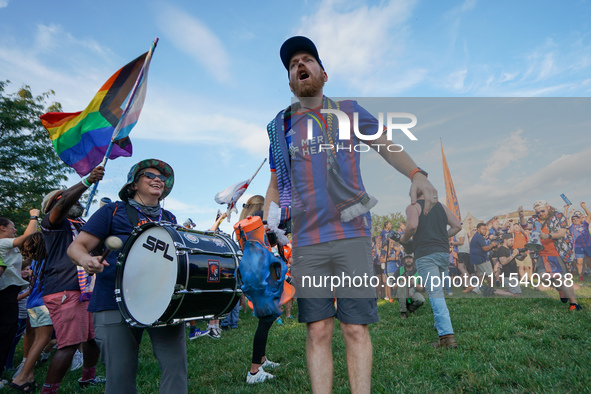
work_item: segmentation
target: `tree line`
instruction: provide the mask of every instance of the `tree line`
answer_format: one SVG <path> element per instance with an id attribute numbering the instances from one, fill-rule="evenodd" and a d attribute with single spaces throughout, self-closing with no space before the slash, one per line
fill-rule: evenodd
<path id="1" fill-rule="evenodd" d="M 7 93 L 6 89 L 11 81 L 0 81 L 0 217 L 6 217 L 13 221 L 21 234 L 29 220 L 29 208 L 41 208 L 41 202 L 45 194 L 55 189 L 62 188 L 63 184 L 73 170 L 62 162 L 55 152 L 48 134 L 42 125 L 39 116 L 47 112 L 62 112 L 61 104 L 54 102 L 48 103 L 55 92 L 51 91 L 34 96 L 29 86 L 25 85 L 14 93 Z"/>

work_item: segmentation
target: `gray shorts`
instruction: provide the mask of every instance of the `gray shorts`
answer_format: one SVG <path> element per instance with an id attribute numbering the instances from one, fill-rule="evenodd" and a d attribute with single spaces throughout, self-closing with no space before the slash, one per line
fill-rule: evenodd
<path id="1" fill-rule="evenodd" d="M 510 275 L 500 274 L 504 276 L 504 281 L 503 281 L 505 289 L 513 294 L 518 295 L 522 294 L 522 292 L 521 288 L 519 284 L 519 276 L 515 277 L 515 275 L 511 276 Z M 517 286 L 513 286 L 516 282 Z"/>
<path id="2" fill-rule="evenodd" d="M 485 276 L 489 276 L 494 273 L 493 272 L 492 265 L 490 261 L 486 261 L 486 262 L 479 264 L 476 265 L 476 269 L 478 274 L 484 274 Z"/>
<path id="3" fill-rule="evenodd" d="M 50 316 L 48 309 L 45 305 L 41 305 L 41 306 L 30 308 L 27 311 L 29 316 L 31 328 L 35 328 L 45 326 L 49 326 L 53 325 Z"/>
<path id="4" fill-rule="evenodd" d="M 300 322 L 309 323 L 336 316 L 339 321 L 350 324 L 370 324 L 378 321 L 375 287 L 379 283 L 379 279 L 374 275 L 371 254 L 371 240 L 367 237 L 356 238 L 327 242 L 319 244 L 294 248 L 291 271 L 296 284 L 296 295 L 298 299 L 298 317 Z"/>

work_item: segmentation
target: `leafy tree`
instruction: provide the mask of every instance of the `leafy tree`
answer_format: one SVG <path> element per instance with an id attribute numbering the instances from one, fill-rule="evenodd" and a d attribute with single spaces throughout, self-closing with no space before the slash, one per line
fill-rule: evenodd
<path id="1" fill-rule="evenodd" d="M 51 191 L 62 187 L 62 182 L 67 180 L 67 174 L 73 172 L 71 168 L 65 165 L 57 155 L 53 147 L 47 131 L 42 126 L 39 116 L 46 112 L 63 110 L 58 102 L 44 107 L 49 98 L 55 94 L 53 90 L 34 97 L 29 86 L 23 86 L 18 92 L 10 94 L 5 93 L 5 88 L 10 81 L 0 81 L 0 216 L 10 218 L 21 232 L 29 221 L 29 208 L 40 208 L 44 195 Z"/>
<path id="2" fill-rule="evenodd" d="M 405 216 L 399 212 L 391 213 L 386 215 L 382 215 L 372 214 L 371 219 L 373 228 L 372 235 L 373 236 L 379 235 L 383 228 L 384 223 L 389 220 L 392 225 L 392 229 L 398 230 L 402 222 L 406 223 Z"/>

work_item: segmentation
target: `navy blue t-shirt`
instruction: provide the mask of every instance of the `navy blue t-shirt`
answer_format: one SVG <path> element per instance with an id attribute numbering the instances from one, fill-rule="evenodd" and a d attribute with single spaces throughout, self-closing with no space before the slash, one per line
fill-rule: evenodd
<path id="1" fill-rule="evenodd" d="M 45 273 L 44 274 L 44 285 L 42 293 L 43 296 L 49 295 L 65 291 L 75 291 L 80 290 L 78 279 L 78 273 L 76 267 L 67 255 L 67 250 L 73 240 L 73 234 L 71 226 L 68 220 L 64 219 L 61 223 L 51 224 L 49 218 L 49 214 L 46 214 L 41 223 L 43 237 L 47 252 Z"/>
<path id="2" fill-rule="evenodd" d="M 473 237 L 470 243 L 470 263 L 474 265 L 482 264 L 488 260 L 487 256 L 487 252 L 483 251 L 481 248 L 487 246 L 484 237 L 478 232 L 476 232 Z"/>
<path id="3" fill-rule="evenodd" d="M 81 230 L 97 237 L 103 241 L 108 237 L 112 235 L 116 236 L 121 239 L 124 244 L 126 242 L 133 229 L 129 220 L 125 203 L 119 201 L 114 203 L 106 204 L 95 213 L 82 228 Z M 93 312 L 119 309 L 115 300 L 115 286 L 116 268 L 118 253 L 109 253 L 106 259 L 110 266 L 105 266 L 103 272 L 96 275 L 96 281 L 88 311 Z M 176 223 L 176 217 L 169 212 L 164 210 L 162 219 L 169 222 Z M 138 211 L 138 225 L 153 221 Z"/>

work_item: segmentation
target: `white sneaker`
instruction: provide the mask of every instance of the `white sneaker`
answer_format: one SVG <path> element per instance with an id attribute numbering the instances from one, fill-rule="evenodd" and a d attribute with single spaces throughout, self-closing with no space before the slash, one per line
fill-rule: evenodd
<path id="1" fill-rule="evenodd" d="M 280 363 L 273 362 L 266 358 L 264 363 L 260 366 L 263 368 L 267 367 L 270 368 L 276 368 L 280 366 Z"/>
<path id="2" fill-rule="evenodd" d="M 78 350 L 77 349 L 73 357 L 70 370 L 73 371 L 82 368 L 83 364 L 83 353 Z"/>
<path id="3" fill-rule="evenodd" d="M 275 376 L 264 371 L 265 370 L 261 367 L 263 366 L 259 367 L 257 373 L 253 375 L 249 372 L 247 372 L 246 382 L 249 384 L 261 383 L 268 379 L 273 379 Z"/>
<path id="4" fill-rule="evenodd" d="M 221 331 L 220 329 L 216 327 L 213 327 L 209 329 L 209 334 L 208 332 L 209 337 L 214 338 L 212 339 L 217 339 L 221 338 Z"/>
<path id="5" fill-rule="evenodd" d="M 40 362 L 43 363 L 48 361 L 51 355 L 51 352 L 48 352 L 46 353 L 42 351 L 40 355 L 41 357 Z"/>
<path id="6" fill-rule="evenodd" d="M 478 294 L 482 294 L 482 292 L 479 287 L 475 287 L 472 291 Z"/>

